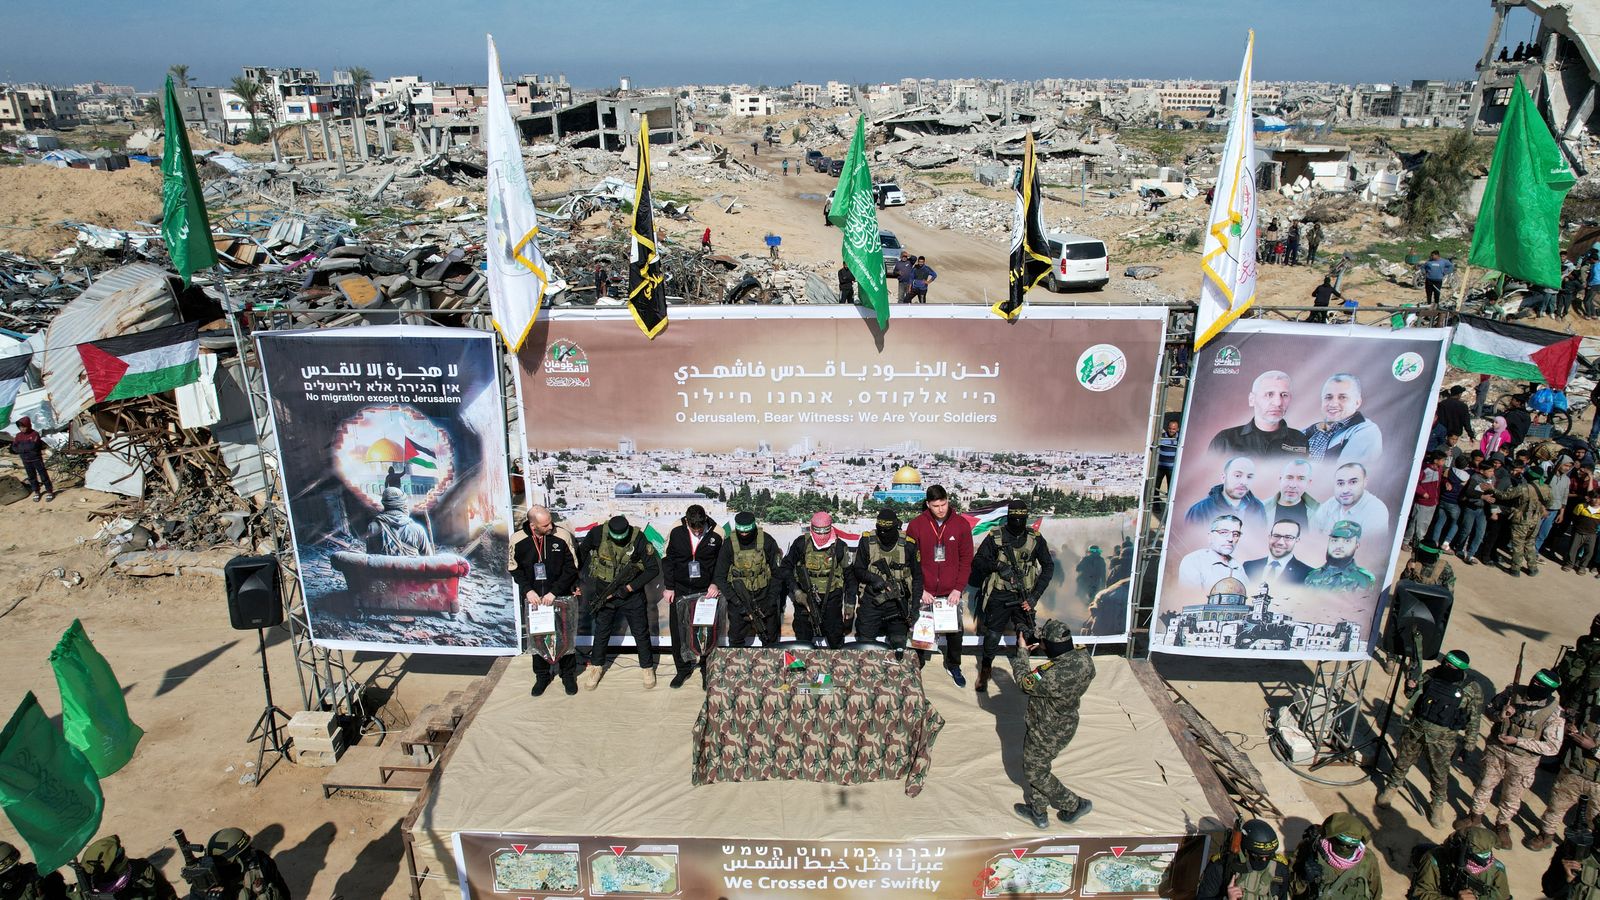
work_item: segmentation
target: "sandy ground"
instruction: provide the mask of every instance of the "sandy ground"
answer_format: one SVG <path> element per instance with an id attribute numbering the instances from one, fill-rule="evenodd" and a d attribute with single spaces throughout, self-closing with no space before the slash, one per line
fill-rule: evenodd
<path id="1" fill-rule="evenodd" d="M 45 259 L 74 242 L 76 232 L 56 226 L 63 221 L 75 221 L 109 227 L 133 228 L 135 222 L 158 220 L 161 208 L 161 176 L 158 169 L 145 165 L 109 172 L 37 165 L 0 168 L 0 227 L 0 249 Z"/>

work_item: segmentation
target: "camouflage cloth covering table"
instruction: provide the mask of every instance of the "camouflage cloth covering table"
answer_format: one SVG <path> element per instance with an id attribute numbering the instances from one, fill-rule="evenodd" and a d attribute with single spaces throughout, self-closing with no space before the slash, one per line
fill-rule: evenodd
<path id="1" fill-rule="evenodd" d="M 692 784 L 770 780 L 802 780 L 846 784 L 904 778 L 907 796 L 919 795 L 931 763 L 931 747 L 945 721 L 925 696 L 913 653 L 897 661 L 892 653 L 867 650 L 791 650 L 776 648 L 718 650 L 709 658 L 707 698 L 695 725 Z M 787 668 L 786 653 L 804 663 L 804 668 Z"/>

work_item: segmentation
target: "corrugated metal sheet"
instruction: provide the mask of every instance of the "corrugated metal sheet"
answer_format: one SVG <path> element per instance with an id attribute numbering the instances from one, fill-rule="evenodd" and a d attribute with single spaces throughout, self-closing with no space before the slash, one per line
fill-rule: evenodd
<path id="1" fill-rule="evenodd" d="M 166 269 L 147 263 L 134 263 L 105 273 L 56 315 L 47 331 L 41 371 L 44 387 L 48 389 L 52 405 L 60 421 L 69 421 L 94 403 L 76 345 L 117 335 L 144 331 L 178 321 L 176 302 Z"/>

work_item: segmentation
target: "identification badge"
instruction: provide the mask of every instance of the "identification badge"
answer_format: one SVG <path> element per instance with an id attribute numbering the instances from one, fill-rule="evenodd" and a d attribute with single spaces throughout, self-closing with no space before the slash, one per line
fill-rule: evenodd
<path id="1" fill-rule="evenodd" d="M 692 621 L 692 625 L 698 627 L 715 626 L 717 618 L 718 599 L 703 595 L 695 604 Z"/>
<path id="2" fill-rule="evenodd" d="M 947 597 L 936 597 L 933 604 L 932 615 L 933 628 L 936 632 L 945 633 L 952 633 L 960 631 L 959 612 L 959 601 L 953 603 Z"/>
<path id="3" fill-rule="evenodd" d="M 544 581 L 548 579 L 548 574 L 547 565 L 542 562 L 536 562 L 533 566 L 533 576 L 535 581 Z"/>
<path id="4" fill-rule="evenodd" d="M 936 562 L 944 562 L 946 558 L 945 546 L 941 543 L 935 544 L 933 559 Z"/>
<path id="5" fill-rule="evenodd" d="M 552 634 L 556 633 L 555 608 L 554 604 L 535 606 L 530 604 L 529 613 L 530 633 L 535 635 L 546 634 Z"/>
<path id="6" fill-rule="evenodd" d="M 936 646 L 936 639 L 933 617 L 925 611 L 915 623 L 910 640 L 912 646 L 920 650 L 933 650 Z"/>
<path id="7" fill-rule="evenodd" d="M 687 565 L 687 575 L 689 579 L 698 579 L 702 577 L 701 563 L 697 560 L 690 560 Z"/>

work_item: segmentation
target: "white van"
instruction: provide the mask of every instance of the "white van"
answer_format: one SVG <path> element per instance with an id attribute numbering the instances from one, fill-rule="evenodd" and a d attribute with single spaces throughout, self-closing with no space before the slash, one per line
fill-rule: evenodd
<path id="1" fill-rule="evenodd" d="M 1099 291 L 1110 281 L 1109 259 L 1105 243 L 1099 239 L 1083 235 L 1056 233 L 1048 233 L 1046 237 L 1050 246 L 1052 257 L 1052 270 L 1044 285 L 1052 292 L 1061 292 L 1072 287 L 1088 287 Z"/>

